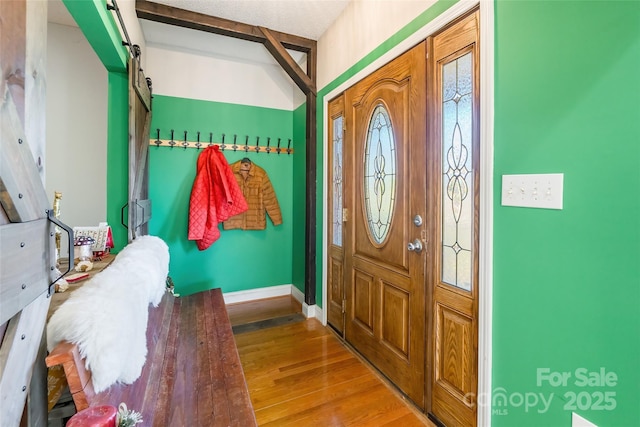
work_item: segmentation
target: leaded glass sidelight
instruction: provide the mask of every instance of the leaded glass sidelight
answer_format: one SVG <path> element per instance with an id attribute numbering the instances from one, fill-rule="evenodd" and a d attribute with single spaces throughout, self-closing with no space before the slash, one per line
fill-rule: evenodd
<path id="1" fill-rule="evenodd" d="M 333 224 L 332 243 L 337 246 L 342 247 L 343 243 L 342 227 L 343 225 L 343 173 L 343 117 L 340 116 L 333 119 L 333 135 L 332 148 L 333 156 L 332 161 L 333 183 L 333 215 L 332 220 Z"/>
<path id="2" fill-rule="evenodd" d="M 376 244 L 382 244 L 387 238 L 392 221 L 395 202 L 397 165 L 396 160 L 396 147 L 391 120 L 387 110 L 384 105 L 380 103 L 374 109 L 369 123 L 364 154 L 364 202 L 370 236 Z"/>
<path id="3" fill-rule="evenodd" d="M 473 73 L 472 54 L 468 53 L 461 57 L 444 65 L 442 71 L 442 93 L 443 97 L 442 138 L 443 167 L 442 194 L 442 281 L 465 290 L 471 290 L 474 203 L 472 163 L 473 153 L 472 149 L 473 127 L 472 112 L 473 90 Z"/>

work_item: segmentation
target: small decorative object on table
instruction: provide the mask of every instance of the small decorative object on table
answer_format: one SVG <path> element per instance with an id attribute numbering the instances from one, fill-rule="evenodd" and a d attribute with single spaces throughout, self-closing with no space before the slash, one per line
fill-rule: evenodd
<path id="1" fill-rule="evenodd" d="M 77 413 L 70 419 L 66 425 L 68 427 L 116 427 L 118 426 L 117 422 L 118 414 L 115 407 L 106 405 L 102 406 L 96 406 L 87 408 Z"/>
<path id="2" fill-rule="evenodd" d="M 93 268 L 92 257 L 92 252 L 91 248 L 95 241 L 92 237 L 86 236 L 77 236 L 74 241 L 74 257 L 77 261 L 77 266 L 76 264 L 75 270 L 79 272 L 84 272 L 89 271 Z"/>
<path id="3" fill-rule="evenodd" d="M 100 260 L 103 256 L 107 255 L 114 246 L 111 228 L 107 223 L 103 222 L 96 227 L 74 227 L 74 236 L 86 236 L 91 237 L 95 240 L 91 248 L 93 252 L 93 260 Z"/>
<path id="4" fill-rule="evenodd" d="M 125 403 L 121 403 L 118 408 L 117 421 L 117 427 L 132 427 L 139 423 L 143 423 L 142 415 L 134 410 L 128 410 Z"/>

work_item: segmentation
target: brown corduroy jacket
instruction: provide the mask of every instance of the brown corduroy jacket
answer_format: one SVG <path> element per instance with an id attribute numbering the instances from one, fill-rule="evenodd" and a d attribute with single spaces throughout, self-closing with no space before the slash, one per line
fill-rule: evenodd
<path id="1" fill-rule="evenodd" d="M 248 204 L 248 211 L 234 216 L 224 222 L 224 229 L 262 230 L 266 228 L 266 222 L 265 211 L 269 215 L 274 225 L 278 225 L 282 224 L 282 215 L 276 195 L 267 173 L 260 167 L 254 163 L 242 164 L 242 161 L 237 161 L 230 166 L 238 184 Z"/>

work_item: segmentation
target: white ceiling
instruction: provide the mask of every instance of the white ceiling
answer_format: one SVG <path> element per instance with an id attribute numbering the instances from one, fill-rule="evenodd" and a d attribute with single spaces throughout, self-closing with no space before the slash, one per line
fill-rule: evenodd
<path id="1" fill-rule="evenodd" d="M 277 65 L 276 61 L 262 44 L 224 36 L 146 20 L 140 20 L 145 39 L 148 47 L 158 47 L 171 50 L 176 50 L 218 57 L 238 59 L 254 63 Z M 305 53 L 288 50 L 293 59 L 301 65 L 306 58 Z"/>
<path id="2" fill-rule="evenodd" d="M 335 20 L 351 0 L 154 0 L 158 3 L 253 25 L 258 25 L 274 30 L 317 40 Z"/>
<path id="3" fill-rule="evenodd" d="M 155 0 L 159 3 L 244 23 L 254 25 L 258 25 L 274 30 L 317 40 L 342 12 L 351 0 Z M 263 45 L 223 36 L 145 20 L 140 20 L 146 43 L 151 46 L 197 52 L 203 54 L 234 58 L 255 62 L 276 65 L 275 61 Z M 61 0 L 49 0 L 49 22 L 72 26 L 76 25 Z M 302 53 L 289 50 L 290 55 L 301 65 L 307 56 Z"/>

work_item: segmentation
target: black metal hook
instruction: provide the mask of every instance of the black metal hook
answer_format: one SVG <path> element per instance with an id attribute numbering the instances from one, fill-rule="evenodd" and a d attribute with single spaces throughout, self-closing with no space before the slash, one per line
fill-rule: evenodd
<path id="1" fill-rule="evenodd" d="M 154 140 L 154 144 L 158 147 L 160 146 L 162 142 L 160 140 L 160 129 L 158 128 L 156 129 L 157 133 L 157 137 L 155 141 Z"/>
<path id="2" fill-rule="evenodd" d="M 259 142 L 260 137 L 258 136 L 257 138 L 256 145 L 254 149 L 256 152 L 257 154 L 260 151 Z"/>
<path id="3" fill-rule="evenodd" d="M 197 131 L 197 140 L 196 145 L 195 143 L 197 149 L 199 150 L 201 148 L 202 144 L 200 142 L 200 131 Z"/>
<path id="4" fill-rule="evenodd" d="M 264 150 L 268 153 L 266 154 L 269 154 L 271 150 L 270 145 L 270 137 L 268 137 L 266 150 Z"/>
<path id="5" fill-rule="evenodd" d="M 288 139 L 287 152 L 288 155 L 292 154 L 291 153 L 291 149 L 290 147 L 291 143 L 291 139 Z"/>
<path id="6" fill-rule="evenodd" d="M 238 147 L 236 143 L 237 136 L 238 135 L 234 134 L 233 145 L 232 147 L 234 152 L 236 151 Z"/>
<path id="7" fill-rule="evenodd" d="M 187 132 L 185 129 L 184 134 L 184 140 L 182 144 L 182 145 L 186 151 L 186 148 L 188 148 L 189 144 L 187 140 Z"/>
<path id="8" fill-rule="evenodd" d="M 244 149 L 245 152 L 248 152 L 249 150 L 248 142 L 249 138 L 248 134 L 247 136 L 246 134 Z"/>
<path id="9" fill-rule="evenodd" d="M 223 132 L 222 137 L 222 142 L 220 146 L 221 151 L 224 151 L 226 147 L 225 142 L 225 135 Z"/>
<path id="10" fill-rule="evenodd" d="M 213 144 L 212 139 L 212 132 L 210 132 L 209 135 L 209 141 L 208 145 L 209 147 Z"/>
<path id="11" fill-rule="evenodd" d="M 171 129 L 171 140 L 169 141 L 169 145 L 170 145 L 172 149 L 175 144 L 176 146 L 176 142 L 174 140 L 174 129 Z"/>
<path id="12" fill-rule="evenodd" d="M 280 146 L 281 144 L 281 138 L 278 138 L 278 141 L 276 151 L 278 155 L 280 154 L 281 150 Z"/>

